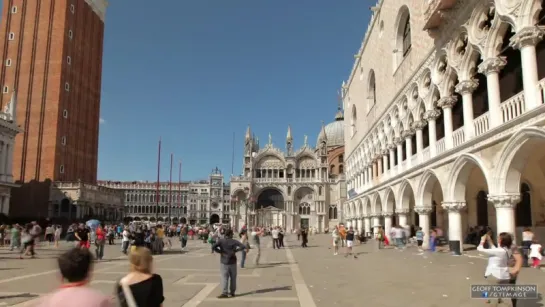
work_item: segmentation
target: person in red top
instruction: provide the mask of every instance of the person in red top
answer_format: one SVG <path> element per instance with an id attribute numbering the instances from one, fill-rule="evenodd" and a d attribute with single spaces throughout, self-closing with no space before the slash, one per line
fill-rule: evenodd
<path id="1" fill-rule="evenodd" d="M 78 228 L 75 233 L 75 236 L 78 242 L 77 247 L 82 248 L 89 248 L 89 244 L 90 238 L 89 231 L 85 226 L 84 224 L 80 224 Z"/>
<path id="2" fill-rule="evenodd" d="M 104 255 L 104 249 L 106 238 L 106 233 L 104 229 L 104 225 L 100 224 L 97 228 L 95 232 L 96 236 L 96 240 L 95 243 L 96 249 L 95 251 L 97 260 L 102 260 Z"/>

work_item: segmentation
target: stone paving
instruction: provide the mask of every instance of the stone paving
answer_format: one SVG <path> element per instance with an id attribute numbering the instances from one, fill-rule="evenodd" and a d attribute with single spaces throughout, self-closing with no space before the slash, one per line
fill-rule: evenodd
<path id="1" fill-rule="evenodd" d="M 163 307 L 214 307 L 218 306 L 233 307 L 265 307 L 280 306 L 291 307 L 370 306 L 374 307 L 391 306 L 484 306 L 482 301 L 469 299 L 469 285 L 484 283 L 483 276 L 486 260 L 474 254 L 456 257 L 445 254 L 420 253 L 414 248 L 403 251 L 388 249 L 378 251 L 375 244 L 356 245 L 355 250 L 359 259 L 346 258 L 342 255 L 333 256 L 330 235 L 310 236 L 309 249 L 299 248 L 295 237 L 290 237 L 286 242 L 289 247 L 281 250 L 273 250 L 269 239 L 265 238 L 262 254 L 262 265 L 256 268 L 252 264 L 254 257 L 250 251 L 247 269 L 239 269 L 237 298 L 220 300 L 215 297 L 220 294 L 218 269 L 219 263 L 218 255 L 212 255 L 208 245 L 198 241 L 189 241 L 190 252 L 182 254 L 177 251 L 170 251 L 155 258 L 155 271 L 163 277 L 166 300 Z M 19 260 L 15 254 L 0 247 L 0 306 L 32 306 L 38 297 L 58 287 L 59 279 L 54 259 L 61 252 L 52 248 L 43 247 L 38 250 L 38 259 Z M 106 260 L 97 264 L 94 271 L 92 287 L 112 296 L 116 282 L 127 272 L 128 266 L 125 256 L 121 255 L 118 245 L 106 247 Z M 545 272 L 533 269 L 525 269 L 521 274 L 519 283 L 539 285 L 541 289 L 545 289 Z M 544 306 L 541 301 L 520 301 L 519 306 Z M 66 242 L 60 250 L 70 248 Z"/>

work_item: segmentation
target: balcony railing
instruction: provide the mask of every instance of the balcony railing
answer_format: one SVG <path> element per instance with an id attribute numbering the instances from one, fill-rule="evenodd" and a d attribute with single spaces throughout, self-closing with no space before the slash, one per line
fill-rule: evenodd
<path id="1" fill-rule="evenodd" d="M 386 173 L 378 178 L 374 178 L 372 184 L 367 183 L 360 187 L 351 186 L 358 194 L 366 191 L 372 188 L 376 185 L 397 175 L 415 168 L 422 167 L 420 166 L 433 158 L 429 146 L 422 150 L 421 159 L 420 161 L 418 153 L 401 162 L 400 168 L 396 166 L 392 168 Z M 526 112 L 524 92 L 521 92 L 516 95 L 508 99 L 500 104 L 502 120 L 501 124 L 505 124 L 514 120 Z M 455 150 L 460 146 L 469 141 L 466 137 L 463 125 L 452 133 L 453 148 L 449 149 L 446 148 L 445 137 L 436 142 L 436 151 L 435 156 L 445 153 L 446 151 Z M 475 137 L 481 136 L 489 132 L 490 128 L 490 113 L 486 112 L 473 120 Z M 545 79 L 542 79 L 538 85 L 539 90 L 542 97 L 542 102 L 545 102 Z M 406 162 L 410 161 L 410 165 Z"/>

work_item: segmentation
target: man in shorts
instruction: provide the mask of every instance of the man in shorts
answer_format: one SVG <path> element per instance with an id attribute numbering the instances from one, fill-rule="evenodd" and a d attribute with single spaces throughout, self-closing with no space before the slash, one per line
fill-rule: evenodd
<path id="1" fill-rule="evenodd" d="M 355 234 L 352 225 L 346 233 L 346 252 L 345 257 L 347 257 L 350 255 L 352 255 L 356 260 L 357 256 L 353 253 L 353 250 L 352 250 L 355 237 Z"/>
<path id="2" fill-rule="evenodd" d="M 82 248 L 87 248 L 87 250 L 90 246 L 90 233 L 88 229 L 86 228 L 84 224 L 80 224 L 76 232 L 75 231 L 75 236 L 78 241 L 77 247 Z"/>

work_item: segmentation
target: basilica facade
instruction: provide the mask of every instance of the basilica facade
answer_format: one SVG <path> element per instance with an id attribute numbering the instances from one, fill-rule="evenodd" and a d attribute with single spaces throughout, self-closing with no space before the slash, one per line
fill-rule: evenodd
<path id="1" fill-rule="evenodd" d="M 520 240 L 522 228 L 531 227 L 538 233 L 544 232 L 545 220 L 545 121 L 545 56 L 543 0 L 452 0 L 406 1 L 381 0 L 375 5 L 368 29 L 349 78 L 343 85 L 343 101 L 348 122 L 345 129 L 346 170 L 349 189 L 349 199 L 345 205 L 345 221 L 362 231 L 372 233 L 374 227 L 385 226 L 387 233 L 394 224 L 421 226 L 427 237 L 431 227 L 443 228 L 449 240 L 451 251 L 457 254 L 464 252 L 462 242 L 471 226 L 490 226 L 496 233 L 509 232 Z"/>
<path id="2" fill-rule="evenodd" d="M 344 127 L 343 114 L 339 111 L 334 122 L 322 127 L 315 148 L 309 144 L 306 135 L 303 147 L 294 150 L 292 133 L 289 127 L 285 141 L 286 149 L 282 150 L 274 145 L 270 136 L 267 144 L 261 147 L 257 138 L 251 132 L 250 127 L 246 130 L 242 175 L 232 177 L 230 182 L 231 200 L 231 215 L 234 226 L 240 229 L 245 224 L 251 226 L 281 226 L 289 231 L 303 227 L 311 227 L 320 232 L 338 223 L 342 218 L 342 206 L 346 197 L 346 187 L 344 173 Z"/>

